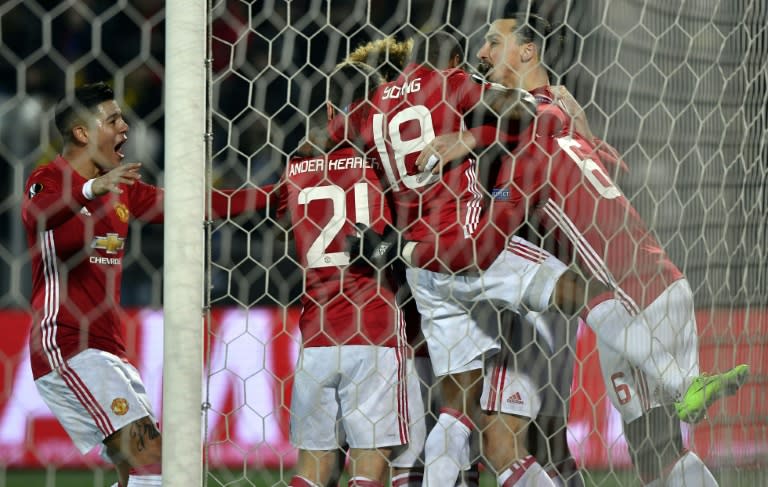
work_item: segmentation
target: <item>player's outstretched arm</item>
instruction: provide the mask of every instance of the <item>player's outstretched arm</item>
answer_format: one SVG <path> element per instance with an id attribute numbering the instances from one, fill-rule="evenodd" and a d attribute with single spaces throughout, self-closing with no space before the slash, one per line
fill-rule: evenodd
<path id="1" fill-rule="evenodd" d="M 428 143 L 417 158 L 416 164 L 420 171 L 430 171 L 434 174 L 438 174 L 446 164 L 452 161 L 464 159 L 470 155 L 474 149 L 483 149 L 498 144 L 505 146 L 514 145 L 518 140 L 518 136 L 534 121 L 536 110 L 536 102 L 532 95 L 524 90 L 493 87 L 485 91 L 482 99 L 474 108 L 464 115 L 464 121 L 470 130 L 445 134 L 438 136 Z"/>
<path id="2" fill-rule="evenodd" d="M 28 180 L 25 197 L 22 204 L 22 218 L 24 223 L 28 228 L 48 230 L 59 226 L 80 212 L 87 202 L 110 192 L 118 194 L 123 193 L 123 185 L 131 185 L 140 180 L 141 176 L 138 171 L 141 166 L 140 163 L 123 164 L 96 178 L 89 180 L 83 184 L 63 183 L 60 179 L 40 170 L 32 174 Z"/>

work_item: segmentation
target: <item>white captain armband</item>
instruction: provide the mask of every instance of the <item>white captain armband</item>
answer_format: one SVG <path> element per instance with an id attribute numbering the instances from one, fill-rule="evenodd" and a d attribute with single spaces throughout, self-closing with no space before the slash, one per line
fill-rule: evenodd
<path id="1" fill-rule="evenodd" d="M 95 196 L 92 189 L 93 184 L 95 179 L 90 179 L 84 184 L 82 189 L 82 193 L 85 198 L 89 200 L 94 200 Z"/>

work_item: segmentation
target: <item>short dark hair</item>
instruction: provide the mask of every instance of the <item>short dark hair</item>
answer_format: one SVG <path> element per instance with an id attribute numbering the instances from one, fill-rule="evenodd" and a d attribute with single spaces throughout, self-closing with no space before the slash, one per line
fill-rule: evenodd
<path id="1" fill-rule="evenodd" d="M 55 125 L 65 141 L 70 139 L 72 135 L 71 132 L 73 127 L 76 122 L 83 122 L 85 117 L 94 113 L 95 107 L 104 102 L 114 99 L 114 93 L 111 87 L 103 81 L 91 84 L 87 84 L 75 89 L 73 97 L 64 97 L 57 103 L 55 115 Z"/>
<path id="2" fill-rule="evenodd" d="M 345 62 L 338 65 L 328 77 L 328 100 L 337 107 L 343 110 L 347 108 L 354 102 L 361 100 L 367 99 L 370 94 L 384 82 L 381 76 L 370 66 L 361 62 Z"/>
<path id="3" fill-rule="evenodd" d="M 521 43 L 532 43 L 536 45 L 539 55 L 539 59 L 547 71 L 550 78 L 557 75 L 553 69 L 557 62 L 558 57 L 562 55 L 564 40 L 562 25 L 554 25 L 544 17 L 532 12 L 520 11 L 507 13 L 505 10 L 504 18 L 510 19 L 514 19 L 516 25 L 513 32 Z"/>
<path id="4" fill-rule="evenodd" d="M 553 30 L 552 24 L 546 19 L 534 13 L 522 12 L 516 12 L 505 16 L 505 18 L 510 18 L 516 21 L 515 33 L 520 41 L 525 42 L 531 42 L 535 44 L 542 54 L 546 42 L 552 34 Z"/>
<path id="5" fill-rule="evenodd" d="M 459 40 L 454 36 L 446 32 L 440 31 L 436 31 L 428 34 L 414 34 L 414 45 L 411 58 L 413 62 L 429 64 L 433 69 L 443 69 L 447 67 L 448 63 L 454 56 L 458 56 L 462 63 L 464 60 L 464 50 Z"/>

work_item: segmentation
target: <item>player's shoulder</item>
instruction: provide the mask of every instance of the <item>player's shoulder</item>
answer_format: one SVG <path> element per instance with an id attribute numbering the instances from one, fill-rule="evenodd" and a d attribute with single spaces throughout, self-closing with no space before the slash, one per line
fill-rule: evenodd
<path id="1" fill-rule="evenodd" d="M 45 177 L 49 177 L 60 178 L 62 173 L 61 165 L 57 163 L 59 158 L 43 163 L 34 169 L 30 174 L 28 178 L 28 182 L 36 178 Z"/>
<path id="2" fill-rule="evenodd" d="M 63 176 L 61 164 L 57 164 L 57 158 L 35 168 L 28 177 L 25 188 L 30 197 L 40 193 L 45 189 L 53 188 L 60 186 Z"/>
<path id="3" fill-rule="evenodd" d="M 539 101 L 537 104 L 536 115 L 536 132 L 537 136 L 542 136 L 555 137 L 564 135 L 569 131 L 570 125 L 570 117 L 556 104 Z"/>

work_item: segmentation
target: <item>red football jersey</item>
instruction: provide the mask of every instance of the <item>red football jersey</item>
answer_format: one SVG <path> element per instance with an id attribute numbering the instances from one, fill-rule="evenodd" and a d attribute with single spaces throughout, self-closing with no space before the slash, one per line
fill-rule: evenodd
<path id="1" fill-rule="evenodd" d="M 482 211 L 482 195 L 477 181 L 474 161 L 469 159 L 446 168 L 442 177 L 421 172 L 415 165 L 417 157 L 426 144 L 439 135 L 456 132 L 463 128 L 463 115 L 471 110 L 482 98 L 484 86 L 475 82 L 463 71 L 456 69 L 439 71 L 417 64 L 409 64 L 399 78 L 378 88 L 371 98 L 372 108 L 364 125 L 359 128 L 366 147 L 375 151 L 382 164 L 395 204 L 395 220 L 398 227 L 403 230 L 405 239 L 426 241 L 442 233 L 458 231 L 460 235 L 469 236 L 474 233 Z"/>
<path id="2" fill-rule="evenodd" d="M 569 117 L 558 107 L 547 102 L 546 90 L 538 90 L 533 92 L 540 102 L 535 123 L 525 132 L 513 154 L 504 161 L 492 194 L 491 206 L 481 222 L 474 249 L 470 252 L 458 253 L 448 237 L 436 247 L 431 241 L 418 246 L 412 257 L 413 264 L 429 268 L 459 270 L 471 264 L 467 258 L 483 259 L 479 267 L 487 267 L 507 244 L 507 237 L 516 234 L 526 222 L 548 234 L 553 245 L 549 250 L 566 263 L 576 262 L 586 272 L 612 288 L 628 309 L 635 312 L 650 303 L 673 282 L 681 278 L 682 274 L 670 260 L 633 206 L 609 177 L 601 158 L 601 150 L 576 133 L 571 133 Z M 591 305 L 611 296 L 602 296 Z M 453 235 L 454 241 L 461 237 Z"/>
<path id="3" fill-rule="evenodd" d="M 601 159 L 601 151 L 577 133 L 570 133 L 568 117 L 555 105 L 545 105 L 540 112 L 545 118 L 527 142 L 523 141 L 504 165 L 498 181 L 492 210 L 496 223 L 507 232 L 514 232 L 525 219 L 547 232 L 552 239 L 554 254 L 566 263 L 575 262 L 584 271 L 610 287 L 615 293 L 599 297 L 592 305 L 615 295 L 633 314 L 648 305 L 673 282 L 681 278 L 682 274 L 670 260 L 633 206 L 611 179 Z"/>
<path id="4" fill-rule="evenodd" d="M 119 303 L 122 269 L 129 218 L 136 217 L 153 222 L 162 222 L 162 193 L 158 188 L 141 182 L 124 186 L 122 195 L 110 194 L 89 201 L 81 193 L 86 180 L 74 171 L 66 160 L 59 156 L 52 162 L 34 171 L 27 180 L 22 208 L 22 215 L 32 259 L 32 289 L 31 306 L 34 318 L 30 339 L 30 350 L 33 376 L 37 378 L 62 365 L 63 361 L 87 348 L 100 349 L 124 358 L 125 348 L 120 319 Z"/>
<path id="5" fill-rule="evenodd" d="M 73 170 L 65 159 L 59 155 L 54 161 L 35 170 L 28 178 L 22 208 L 22 216 L 32 257 L 32 289 L 31 306 L 34 316 L 34 323 L 30 337 L 31 360 L 34 378 L 44 375 L 70 357 L 87 348 L 100 349 L 121 357 L 125 355 L 119 304 L 122 270 L 129 220 L 132 216 L 151 223 L 163 223 L 163 189 L 140 182 L 123 186 L 124 193 L 117 195 L 110 193 L 89 201 L 81 194 L 85 179 Z M 265 207 L 269 203 L 271 187 L 213 191 L 211 199 L 213 217 L 235 215 Z"/>
<path id="6" fill-rule="evenodd" d="M 391 218 L 376 170 L 378 160 L 367 158 L 354 149 L 347 147 L 335 151 L 324 157 L 294 158 L 289 161 L 280 185 L 280 202 L 278 213 L 289 212 L 299 261 L 304 270 L 304 292 L 301 299 L 303 306 L 300 323 L 304 347 L 343 345 L 365 345 L 396 346 L 402 343 L 402 322 L 396 309 L 394 292 L 387 278 L 379 279 L 378 274 L 368 266 L 349 265 L 349 258 L 345 251 L 345 238 L 356 233 L 354 224 L 359 222 L 382 231 Z"/>

